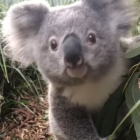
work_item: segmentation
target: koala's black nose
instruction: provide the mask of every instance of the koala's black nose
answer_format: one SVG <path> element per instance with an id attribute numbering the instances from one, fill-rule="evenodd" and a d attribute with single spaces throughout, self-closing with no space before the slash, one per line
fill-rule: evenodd
<path id="1" fill-rule="evenodd" d="M 64 48 L 64 60 L 67 67 L 76 67 L 82 65 L 83 61 L 82 52 L 82 48 L 80 40 L 75 34 L 70 34 L 72 35 L 69 35 L 65 38 L 63 42 Z"/>

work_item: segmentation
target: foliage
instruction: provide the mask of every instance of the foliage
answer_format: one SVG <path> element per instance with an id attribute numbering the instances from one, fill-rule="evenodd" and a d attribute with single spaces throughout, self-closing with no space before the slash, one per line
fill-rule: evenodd
<path id="1" fill-rule="evenodd" d="M 140 140 L 140 93 L 138 83 L 140 76 L 140 65 L 139 61 L 140 51 L 140 38 L 136 43 L 132 44 L 129 50 L 126 52 L 125 57 L 128 59 L 137 59 L 138 61 L 130 70 L 126 77 L 126 81 L 124 81 L 107 102 L 100 113 L 96 123 L 97 129 L 100 135 L 104 137 L 111 135 L 110 140 L 116 137 L 119 139 L 123 138 L 126 140 Z M 13 65 L 10 60 L 6 60 L 2 49 L 5 44 L 1 43 L 0 46 L 0 97 L 1 115 L 5 115 L 5 114 L 9 113 L 9 110 L 18 105 L 26 105 L 29 103 L 21 97 L 28 95 L 39 97 L 43 92 L 45 87 L 40 75 L 36 68 L 35 64 L 25 70 L 22 70 Z M 3 0 L 0 4 L 0 24 L 4 16 L 4 12 L 9 8 L 12 3 L 19 2 L 16 0 Z M 117 115 L 119 110 L 125 102 L 130 110 L 128 113 L 120 123 L 117 127 L 116 125 L 117 121 Z M 48 0 L 51 5 L 52 6 L 69 4 L 77 0 Z M 140 35 L 140 19 L 139 19 L 135 26 L 133 32 L 134 35 Z M 129 120 L 130 114 L 132 117 L 132 121 Z"/>

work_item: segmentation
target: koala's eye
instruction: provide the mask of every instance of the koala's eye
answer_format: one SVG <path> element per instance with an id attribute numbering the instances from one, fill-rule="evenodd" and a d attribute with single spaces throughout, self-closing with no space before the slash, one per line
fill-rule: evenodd
<path id="1" fill-rule="evenodd" d="M 96 42 L 96 38 L 94 33 L 90 33 L 88 36 L 88 42 L 89 42 L 93 44 L 97 43 Z"/>
<path id="2" fill-rule="evenodd" d="M 54 39 L 53 38 L 50 42 L 51 49 L 54 51 L 58 50 L 57 49 L 57 45 L 58 47 L 57 41 Z"/>

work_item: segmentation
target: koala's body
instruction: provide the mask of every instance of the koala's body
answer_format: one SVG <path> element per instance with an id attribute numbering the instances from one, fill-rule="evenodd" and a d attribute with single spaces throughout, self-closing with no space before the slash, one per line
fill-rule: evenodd
<path id="1" fill-rule="evenodd" d="M 123 75 L 127 74 L 129 63 L 124 57 L 124 52 L 120 44 L 120 39 L 127 36 L 135 19 L 133 15 L 133 10 L 129 7 L 128 0 L 83 0 L 67 6 L 63 6 L 52 8 L 50 8 L 46 2 L 25 2 L 12 6 L 5 17 L 3 24 L 3 35 L 7 44 L 6 49 L 13 61 L 18 61 L 23 65 L 27 66 L 34 62 L 37 64 L 38 68 L 43 76 L 48 81 L 49 87 L 49 113 L 50 129 L 56 140 L 99 140 L 101 139 L 97 133 L 94 124 L 94 117 L 100 110 L 109 97 L 111 93 L 113 93 L 123 80 Z"/>

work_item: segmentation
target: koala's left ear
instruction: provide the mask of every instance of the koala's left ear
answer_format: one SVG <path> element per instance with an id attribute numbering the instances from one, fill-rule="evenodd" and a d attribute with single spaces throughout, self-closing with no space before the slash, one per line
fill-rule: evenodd
<path id="1" fill-rule="evenodd" d="M 121 36 L 125 36 L 129 33 L 128 32 L 132 27 L 134 23 L 138 17 L 138 8 L 137 8 L 135 0 L 83 0 L 83 2 L 87 4 L 92 8 L 98 12 L 99 14 L 103 16 L 106 21 L 107 21 L 111 28 L 114 33 L 118 33 Z"/>
<path id="2" fill-rule="evenodd" d="M 7 45 L 5 48 L 6 52 L 10 52 L 7 54 L 10 55 L 10 56 L 13 61 L 17 61 L 21 63 L 23 65 L 27 66 L 32 63 L 34 62 L 34 58 L 32 48 L 35 47 L 35 38 L 43 22 L 46 18 L 48 13 L 49 13 L 49 8 L 48 3 L 47 3 L 44 1 L 39 2 L 39 1 L 30 1 L 25 2 L 22 2 L 18 4 L 13 5 L 9 10 L 2 24 L 2 31 L 3 37 Z"/>

